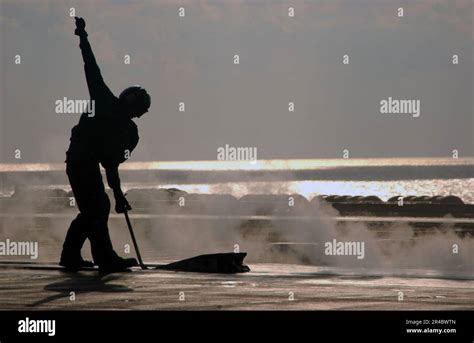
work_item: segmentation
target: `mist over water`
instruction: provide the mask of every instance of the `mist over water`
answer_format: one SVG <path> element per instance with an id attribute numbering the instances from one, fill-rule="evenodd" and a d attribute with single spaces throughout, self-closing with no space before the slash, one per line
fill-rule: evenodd
<path id="1" fill-rule="evenodd" d="M 474 277 L 473 263 L 474 239 L 470 236 L 461 236 L 455 233 L 453 224 L 422 234 L 407 224 L 393 223 L 383 230 L 375 230 L 359 222 L 340 224 L 333 219 L 340 214 L 323 200 L 309 210 L 299 209 L 293 214 L 294 220 L 284 220 L 272 217 L 259 221 L 225 215 L 209 218 L 181 215 L 172 198 L 157 201 L 144 195 L 144 200 L 156 204 L 146 211 L 151 215 L 163 213 L 163 201 L 167 204 L 164 217 L 141 218 L 132 211 L 132 221 L 146 261 L 162 261 L 188 257 L 200 254 L 230 251 L 244 251 L 248 253 L 247 262 L 252 263 L 289 263 L 344 268 L 354 273 L 379 273 L 403 275 L 413 274 L 426 275 L 427 271 L 434 271 L 437 276 L 469 278 Z M 292 162 L 269 161 L 260 165 L 262 174 L 256 182 L 249 175 L 234 169 L 242 167 L 237 164 L 220 165 L 201 163 L 197 161 L 153 165 L 148 162 L 125 163 L 123 169 L 133 174 L 135 170 L 168 170 L 172 172 L 175 168 L 184 173 L 202 169 L 236 172 L 239 177 L 237 181 L 198 183 L 166 183 L 135 181 L 124 182 L 123 188 L 131 192 L 135 189 L 157 189 L 176 188 L 186 192 L 211 195 L 227 194 L 240 198 L 248 194 L 299 194 L 310 200 L 315 196 L 323 194 L 340 195 L 375 195 L 384 200 L 396 195 L 458 196 L 466 203 L 474 203 L 474 178 L 456 178 L 459 174 L 454 173 L 452 178 L 420 179 L 384 180 L 383 172 L 391 167 L 428 165 L 434 170 L 451 165 L 461 166 L 466 177 L 471 171 L 471 161 L 432 160 L 400 160 L 387 159 L 362 161 L 328 160 L 308 160 Z M 51 215 L 39 220 L 31 217 L 2 219 L 2 237 L 17 240 L 40 241 L 40 261 L 54 261 L 58 259 L 62 243 L 70 221 L 76 214 L 70 211 L 61 214 L 56 218 Z M 325 254 L 325 244 L 334 240 L 341 242 L 364 242 L 364 258 L 358 259 L 354 256 L 330 256 Z M 109 225 L 114 245 L 119 254 L 125 255 L 125 246 L 131 244 L 122 216 L 112 214 Z M 55 175 L 61 176 L 61 165 L 45 165 L 26 168 L 35 172 L 42 169 L 52 176 L 52 182 L 35 185 L 33 189 L 63 189 L 69 192 L 69 186 Z M 369 166 L 373 168 L 368 178 L 378 174 L 380 180 L 375 181 L 338 179 L 341 170 L 350 165 L 354 167 Z M 298 180 L 298 172 L 307 169 L 317 172 L 328 168 L 333 172 L 334 180 Z M 47 203 L 48 199 L 32 197 L 18 205 L 17 211 L 21 213 L 34 213 L 39 203 Z M 295 175 L 294 180 L 282 181 L 279 176 L 271 173 L 275 168 Z M 199 205 L 202 213 L 211 212 L 216 205 L 209 197 L 209 202 L 201 201 Z M 1 165 L 4 173 L 9 167 L 10 175 L 21 175 L 22 166 Z M 219 205 L 225 213 L 232 214 L 236 209 L 222 201 Z M 32 179 L 22 176 L 17 179 L 19 185 L 28 186 L 25 181 L 35 184 Z M 5 187 L 3 196 L 12 194 L 14 187 Z M 88 243 L 83 249 L 85 257 L 90 256 Z M 267 203 L 266 207 L 270 209 L 278 204 Z M 131 247 L 127 254 L 135 253 Z M 456 253 L 452 252 L 456 244 Z"/>
<path id="2" fill-rule="evenodd" d="M 258 224 L 250 220 L 234 219 L 206 222 L 200 221 L 188 222 L 177 228 L 173 220 L 158 223 L 150 233 L 150 244 L 162 244 L 168 248 L 175 246 L 177 251 L 192 251 L 210 253 L 217 250 L 223 251 L 230 250 L 237 244 L 239 250 L 248 252 L 248 262 L 269 262 L 302 264 L 345 268 L 354 273 L 374 274 L 421 275 L 428 275 L 428 271 L 434 271 L 437 276 L 469 278 L 474 277 L 474 240 L 472 236 L 460 236 L 455 233 L 453 225 L 447 224 L 442 228 L 427 234 L 421 234 L 407 224 L 393 223 L 382 230 L 374 230 L 362 223 L 347 223 L 341 227 L 333 217 L 338 216 L 338 212 L 322 201 L 317 208 L 310 211 L 299 211 L 296 216 L 311 216 L 306 220 L 287 220 L 269 219 Z M 345 242 L 363 242 L 365 246 L 364 259 L 358 259 L 353 256 L 327 256 L 324 249 L 325 243 L 334 240 Z M 277 192 L 281 189 L 271 189 L 268 184 L 263 187 L 269 194 L 272 190 Z"/>

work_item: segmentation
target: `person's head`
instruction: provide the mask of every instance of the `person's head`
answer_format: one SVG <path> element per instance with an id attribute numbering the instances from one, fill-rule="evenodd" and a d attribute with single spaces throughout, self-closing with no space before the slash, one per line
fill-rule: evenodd
<path id="1" fill-rule="evenodd" d="M 137 85 L 138 86 L 132 86 L 127 88 L 120 93 L 119 99 L 122 103 L 125 108 L 126 113 L 130 116 L 130 118 L 140 117 L 147 112 L 151 104 L 151 99 L 149 95 L 146 90 Z"/>

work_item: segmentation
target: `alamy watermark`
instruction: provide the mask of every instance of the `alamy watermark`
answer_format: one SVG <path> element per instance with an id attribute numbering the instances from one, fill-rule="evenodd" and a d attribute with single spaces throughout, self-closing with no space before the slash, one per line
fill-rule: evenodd
<path id="1" fill-rule="evenodd" d="M 334 239 L 325 243 L 325 255 L 334 256 L 356 256 L 360 260 L 365 258 L 365 242 L 355 241 L 338 241 Z"/>
<path id="2" fill-rule="evenodd" d="M 50 336 L 55 336 L 56 320 L 36 320 L 26 317 L 25 319 L 18 322 L 18 333 L 46 333 Z"/>
<path id="3" fill-rule="evenodd" d="M 256 163 L 257 159 L 257 147 L 238 147 L 230 146 L 227 144 L 223 147 L 218 147 L 217 152 L 217 160 L 222 161 L 249 161 L 252 163 Z"/>
<path id="4" fill-rule="evenodd" d="M 416 99 L 408 100 L 401 100 L 393 99 L 392 97 L 388 97 L 388 99 L 384 99 L 380 101 L 380 114 L 394 114 L 411 115 L 415 118 L 420 117 L 421 111 L 421 102 L 419 99 L 415 100 Z"/>
<path id="5" fill-rule="evenodd" d="M 22 242 L 11 241 L 9 238 L 4 241 L 0 241 L 0 256 L 30 256 L 30 259 L 38 259 L 38 242 L 32 242 L 20 241 Z"/>
<path id="6" fill-rule="evenodd" d="M 69 98 L 65 97 L 63 99 L 59 99 L 55 101 L 55 112 L 59 114 L 78 114 L 87 113 L 89 117 L 95 117 L 95 101 L 93 100 L 67 99 Z"/>

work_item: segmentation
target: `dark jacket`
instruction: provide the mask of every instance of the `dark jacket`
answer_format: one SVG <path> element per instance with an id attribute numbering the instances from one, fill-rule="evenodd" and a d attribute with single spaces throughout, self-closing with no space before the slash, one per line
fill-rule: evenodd
<path id="1" fill-rule="evenodd" d="M 127 154 L 131 153 L 138 143 L 139 138 L 136 124 L 129 117 L 120 104 L 119 100 L 110 90 L 103 80 L 100 70 L 97 64 L 89 42 L 86 36 L 81 36 L 79 45 L 83 56 L 86 79 L 91 99 L 95 104 L 95 110 L 92 117 L 87 113 L 82 114 L 79 122 L 72 130 L 69 149 L 66 153 L 67 157 L 66 162 L 71 164 L 78 165 L 85 163 L 101 163 L 107 172 L 107 176 L 111 189 L 121 185 L 118 176 L 118 165 L 126 160 Z"/>

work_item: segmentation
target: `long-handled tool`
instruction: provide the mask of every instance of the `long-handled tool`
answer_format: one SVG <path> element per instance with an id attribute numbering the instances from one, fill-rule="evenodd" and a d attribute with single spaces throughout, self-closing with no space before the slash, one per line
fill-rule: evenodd
<path id="1" fill-rule="evenodd" d="M 143 262 L 138 246 L 133 230 L 128 214 L 128 211 L 125 209 L 124 213 L 127 224 L 132 240 L 137 256 L 139 264 L 139 265 L 143 270 L 147 270 L 148 268 Z"/>
<path id="2" fill-rule="evenodd" d="M 144 270 L 155 269 L 175 270 L 210 273 L 244 273 L 250 271 L 249 267 L 243 264 L 243 260 L 247 254 L 245 253 L 223 253 L 203 255 L 198 256 L 166 265 L 160 265 L 146 266 L 143 262 L 128 214 L 127 209 L 124 209 L 124 213 L 137 256 L 140 267 Z"/>

